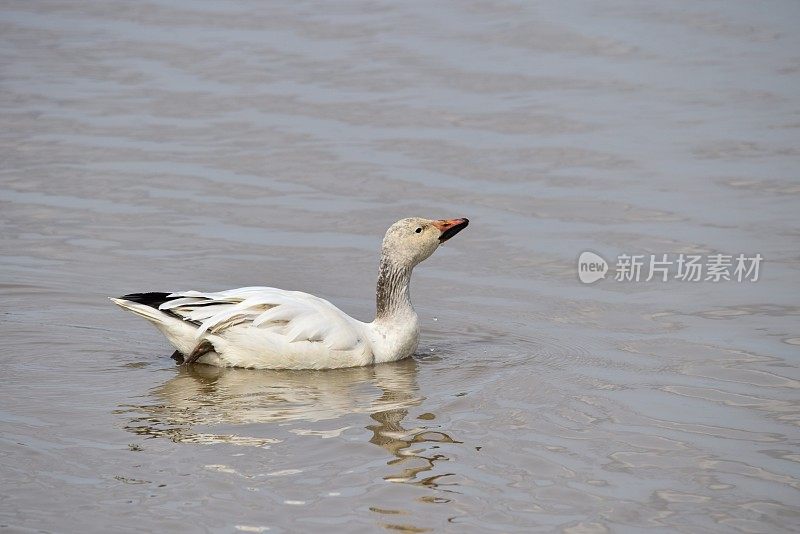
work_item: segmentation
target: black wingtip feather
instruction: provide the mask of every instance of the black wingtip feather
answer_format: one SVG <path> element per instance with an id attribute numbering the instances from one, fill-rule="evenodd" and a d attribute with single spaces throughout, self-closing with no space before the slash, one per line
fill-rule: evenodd
<path id="1" fill-rule="evenodd" d="M 129 294 L 119 297 L 120 299 L 143 304 L 158 309 L 159 306 L 164 303 L 175 298 L 175 297 L 170 298 L 169 293 L 161 292 L 148 292 L 144 293 L 135 293 Z"/>

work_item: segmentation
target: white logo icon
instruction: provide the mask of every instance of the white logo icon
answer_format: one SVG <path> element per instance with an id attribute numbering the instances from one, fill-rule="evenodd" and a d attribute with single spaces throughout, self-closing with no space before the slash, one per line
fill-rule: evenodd
<path id="1" fill-rule="evenodd" d="M 578 261 L 578 276 L 581 282 L 585 284 L 590 284 L 604 278 L 608 270 L 608 264 L 601 256 L 589 251 L 585 251 L 580 254 Z"/>

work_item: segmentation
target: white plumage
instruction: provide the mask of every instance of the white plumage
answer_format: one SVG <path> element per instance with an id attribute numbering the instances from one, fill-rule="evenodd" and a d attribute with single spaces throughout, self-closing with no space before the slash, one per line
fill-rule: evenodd
<path id="1" fill-rule="evenodd" d="M 468 219 L 438 220 L 411 218 L 399 221 L 390 227 L 383 241 L 377 293 L 378 312 L 375 321 L 366 324 L 351 317 L 326 300 L 303 292 L 282 290 L 270 287 L 247 287 L 212 293 L 195 291 L 133 294 L 111 300 L 120 306 L 151 321 L 188 361 L 221 366 L 254 368 L 317 369 L 359 366 L 397 360 L 411 355 L 416 348 L 418 339 L 418 321 L 409 298 L 409 285 L 412 268 L 430 255 L 440 244 L 468 225 Z"/>

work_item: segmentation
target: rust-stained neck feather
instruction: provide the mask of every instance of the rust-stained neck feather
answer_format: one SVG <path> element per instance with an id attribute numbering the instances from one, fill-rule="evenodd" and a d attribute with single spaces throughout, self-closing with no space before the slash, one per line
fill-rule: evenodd
<path id="1" fill-rule="evenodd" d="M 381 259 L 376 292 L 377 318 L 385 318 L 402 311 L 413 309 L 410 300 L 409 286 L 412 268 L 396 265 L 384 255 Z"/>

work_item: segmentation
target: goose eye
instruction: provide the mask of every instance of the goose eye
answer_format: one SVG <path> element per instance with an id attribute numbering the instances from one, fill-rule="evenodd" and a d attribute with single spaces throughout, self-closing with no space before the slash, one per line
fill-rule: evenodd
<path id="1" fill-rule="evenodd" d="M 416 233 L 420 233 L 422 232 L 422 228 L 420 227 L 418 227 L 415 231 Z"/>

